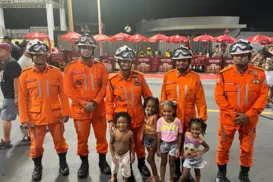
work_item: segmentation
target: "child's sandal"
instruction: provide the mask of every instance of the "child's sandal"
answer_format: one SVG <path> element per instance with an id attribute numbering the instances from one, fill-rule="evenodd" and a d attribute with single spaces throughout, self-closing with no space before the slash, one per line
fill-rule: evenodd
<path id="1" fill-rule="evenodd" d="M 154 180 L 153 176 L 149 176 L 146 180 L 146 182 L 154 182 Z"/>
<path id="2" fill-rule="evenodd" d="M 116 178 L 115 180 L 111 179 L 107 182 L 118 182 L 118 180 Z"/>
<path id="3" fill-rule="evenodd" d="M 161 180 L 160 181 L 159 176 L 153 176 L 153 182 L 160 182 Z"/>

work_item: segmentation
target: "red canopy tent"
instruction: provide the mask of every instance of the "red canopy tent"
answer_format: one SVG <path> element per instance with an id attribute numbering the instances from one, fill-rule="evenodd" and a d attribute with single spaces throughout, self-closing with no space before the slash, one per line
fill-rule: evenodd
<path id="1" fill-rule="evenodd" d="M 111 40 L 114 41 L 128 41 L 130 37 L 130 35 L 122 32 L 119 33 L 111 37 Z"/>
<path id="2" fill-rule="evenodd" d="M 134 34 L 136 35 L 132 35 L 129 39 L 129 41 L 134 42 L 143 42 L 147 41 L 147 38 L 145 36 L 138 34 Z"/>
<path id="3" fill-rule="evenodd" d="M 232 37 L 225 34 L 214 38 L 214 40 L 212 41 L 223 43 L 232 43 L 236 42 L 236 39 Z"/>
<path id="4" fill-rule="evenodd" d="M 107 42 L 105 41 L 110 42 L 111 40 L 111 38 L 103 34 L 98 34 L 93 36 L 96 41 L 101 42 Z"/>
<path id="5" fill-rule="evenodd" d="M 259 43 L 263 45 L 266 44 L 270 44 L 271 42 L 271 41 L 270 37 L 264 36 L 259 34 L 255 36 L 253 36 L 248 38 L 248 41 L 252 43 Z"/>
<path id="6" fill-rule="evenodd" d="M 81 35 L 82 34 L 80 34 L 76 32 L 69 32 L 69 33 L 62 35 L 61 38 L 62 40 L 66 40 L 70 41 L 75 42 L 78 40 Z"/>
<path id="7" fill-rule="evenodd" d="M 169 37 L 169 42 L 176 43 L 186 42 L 185 43 L 189 40 L 186 38 L 186 37 L 178 35 L 174 35 Z"/>
<path id="8" fill-rule="evenodd" d="M 194 38 L 193 41 L 199 41 L 204 42 L 213 41 L 214 39 L 212 36 L 205 34 Z"/>
<path id="9" fill-rule="evenodd" d="M 149 38 L 148 37 L 148 42 L 154 42 L 163 41 L 167 42 L 169 39 L 170 38 L 162 34 L 157 34 L 153 36 Z"/>

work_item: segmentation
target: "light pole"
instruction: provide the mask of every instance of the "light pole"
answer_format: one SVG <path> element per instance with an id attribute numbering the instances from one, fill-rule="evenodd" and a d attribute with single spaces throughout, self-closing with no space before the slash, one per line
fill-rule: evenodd
<path id="1" fill-rule="evenodd" d="M 68 6 L 68 12 L 69 26 L 69 32 L 74 32 L 74 28 L 73 17 L 72 4 L 72 0 L 67 0 Z"/>
<path id="2" fill-rule="evenodd" d="M 97 4 L 98 14 L 98 24 L 99 34 L 102 34 L 102 28 L 101 17 L 101 13 L 100 0 L 97 0 Z M 104 55 L 103 54 L 102 42 L 99 42 L 100 48 L 100 56 Z"/>

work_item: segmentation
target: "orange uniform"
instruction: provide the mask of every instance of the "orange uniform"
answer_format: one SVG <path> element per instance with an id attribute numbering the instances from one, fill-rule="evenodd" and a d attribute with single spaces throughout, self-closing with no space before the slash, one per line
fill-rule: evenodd
<path id="1" fill-rule="evenodd" d="M 106 98 L 106 103 L 107 121 L 113 121 L 115 113 L 122 112 L 128 112 L 132 119 L 131 128 L 134 134 L 136 148 L 137 158 L 141 158 L 145 157 L 145 149 L 141 139 L 143 129 L 144 117 L 144 112 L 141 97 L 146 98 L 149 96 L 152 96 L 151 90 L 147 84 L 142 73 L 133 70 L 127 80 L 122 76 L 121 72 L 119 72 L 110 78 L 108 84 Z"/>
<path id="2" fill-rule="evenodd" d="M 201 83 L 199 75 L 193 71 L 189 70 L 184 74 L 175 69 L 173 69 L 165 74 L 162 86 L 160 102 L 164 102 L 166 100 L 175 101 L 177 104 L 176 116 L 182 121 L 184 129 L 182 130 L 187 131 L 190 119 L 196 116 L 195 105 L 197 108 L 199 118 L 202 118 L 205 122 L 207 119 L 207 109 L 204 91 L 203 87 Z"/>
<path id="3" fill-rule="evenodd" d="M 247 69 L 244 74 L 241 74 L 235 66 L 232 66 L 222 70 L 218 76 L 215 91 L 215 99 L 220 111 L 220 123 L 218 131 L 219 140 L 216 161 L 218 165 L 223 165 L 229 162 L 229 152 L 236 130 L 239 130 L 240 150 L 240 162 L 242 166 L 248 167 L 252 167 L 252 159 L 254 142 L 256 135 L 256 127 L 258 120 L 258 116 L 264 109 L 267 102 L 268 92 L 268 87 L 265 83 L 265 74 L 263 70 L 249 64 Z M 236 116 L 236 112 L 241 113 L 245 113 L 250 119 L 245 126 L 235 124 L 233 120 Z"/>
<path id="4" fill-rule="evenodd" d="M 95 136 L 97 140 L 96 145 L 96 149 L 98 153 L 102 154 L 106 154 L 108 150 L 108 146 L 106 138 L 106 127 L 107 129 L 106 121 L 105 104 L 104 99 L 106 92 L 106 88 L 108 80 L 108 74 L 105 67 L 103 63 L 94 60 L 90 66 L 85 65 L 82 60 L 78 60 L 70 63 L 67 66 L 64 73 L 64 88 L 65 92 L 72 101 L 71 108 L 71 115 L 74 120 L 74 124 L 78 137 L 78 145 L 77 154 L 81 156 L 87 156 L 89 152 L 88 147 L 88 139 L 90 132 L 91 122 L 94 129 Z M 97 104 L 95 111 L 89 113 L 84 111 L 84 107 L 86 103 L 94 100 Z"/>
<path id="5" fill-rule="evenodd" d="M 61 121 L 62 116 L 69 116 L 69 104 L 67 96 L 64 94 L 63 83 L 63 78 L 62 74 L 58 68 L 52 66 L 46 65 L 45 69 L 42 73 L 35 68 L 34 66 L 24 70 L 21 75 L 19 79 L 19 96 L 18 100 L 19 106 L 20 122 L 23 123 L 27 122 L 34 126 L 29 129 L 31 140 L 30 155 L 33 159 L 42 155 L 44 150 L 43 147 L 43 142 L 46 132 L 46 125 L 48 125 L 50 131 L 53 138 L 54 143 L 57 153 L 63 153 L 67 151 L 68 147 L 63 135 L 64 131 L 64 125 Z"/>

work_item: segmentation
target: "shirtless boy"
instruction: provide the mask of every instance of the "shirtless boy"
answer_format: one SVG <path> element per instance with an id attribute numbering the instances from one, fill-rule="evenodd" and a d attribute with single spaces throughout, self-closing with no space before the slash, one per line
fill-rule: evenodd
<path id="1" fill-rule="evenodd" d="M 128 113 L 124 112 L 116 113 L 115 122 L 117 128 L 111 135 L 110 145 L 110 149 L 112 157 L 112 177 L 110 181 L 108 182 L 117 182 L 117 175 L 120 165 L 124 182 L 128 182 L 128 179 L 131 175 L 130 162 L 133 163 L 135 159 L 135 149 L 134 136 L 132 131 L 128 129 L 131 123 L 131 118 Z M 131 160 L 130 157 L 130 151 L 131 153 Z"/>

